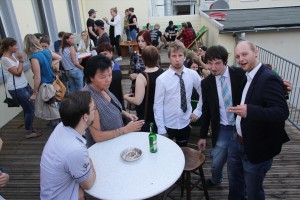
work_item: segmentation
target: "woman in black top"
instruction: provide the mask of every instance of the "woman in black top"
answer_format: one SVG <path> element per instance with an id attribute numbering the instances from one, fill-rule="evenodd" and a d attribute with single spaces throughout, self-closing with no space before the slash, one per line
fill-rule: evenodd
<path id="1" fill-rule="evenodd" d="M 128 25 L 130 30 L 130 34 L 132 39 L 132 41 L 136 41 L 136 36 L 138 31 L 137 22 L 137 18 L 135 14 L 134 13 L 134 9 L 135 8 L 131 7 L 129 9 L 129 23 Z"/>
<path id="2" fill-rule="evenodd" d="M 154 122 L 154 114 L 153 109 L 155 90 L 156 81 L 157 77 L 163 73 L 163 70 L 157 66 L 159 58 L 159 53 L 157 49 L 153 46 L 148 46 L 144 48 L 142 54 L 142 58 L 145 65 L 145 71 L 137 75 L 136 83 L 135 88 L 135 95 L 133 98 L 131 94 L 124 95 L 124 99 L 131 103 L 137 105 L 136 109 L 137 115 L 139 119 L 144 119 L 145 123 L 142 130 L 148 132 L 149 128 L 150 122 Z M 147 74 L 149 79 L 147 82 Z M 148 95 L 146 94 L 148 89 Z M 155 128 L 156 131 L 156 125 Z"/>

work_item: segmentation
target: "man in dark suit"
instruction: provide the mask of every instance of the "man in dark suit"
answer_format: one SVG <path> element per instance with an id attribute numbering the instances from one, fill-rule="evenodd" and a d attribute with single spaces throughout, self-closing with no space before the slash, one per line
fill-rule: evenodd
<path id="1" fill-rule="evenodd" d="M 212 74 L 203 80 L 201 84 L 202 88 L 203 105 L 202 106 L 202 121 L 200 133 L 200 139 L 198 143 L 199 150 L 206 151 L 206 140 L 208 133 L 209 125 L 211 125 L 212 139 L 212 146 L 211 155 L 212 159 L 211 170 L 212 175 L 210 180 L 207 180 L 207 185 L 210 186 L 216 185 L 221 183 L 223 178 L 223 168 L 227 159 L 227 151 L 230 140 L 233 136 L 235 128 L 235 118 L 233 114 L 231 116 L 227 116 L 228 106 L 237 105 L 239 102 L 238 93 L 241 89 L 241 83 L 244 78 L 245 72 L 240 68 L 227 66 L 228 52 L 223 46 L 217 45 L 219 46 L 213 46 L 207 49 L 206 54 L 207 64 Z M 223 96 L 221 79 L 224 78 L 223 84 L 227 84 L 227 90 L 231 103 L 225 104 L 226 96 Z"/>
<path id="2" fill-rule="evenodd" d="M 261 63 L 258 59 L 258 50 L 254 44 L 247 41 L 243 41 L 238 44 L 235 50 L 235 57 L 237 62 L 246 73 L 247 79 L 244 87 L 242 93 L 240 105 L 227 109 L 231 112 L 237 114 L 236 123 L 236 127 L 237 131 L 233 139 L 229 145 L 228 154 L 229 195 L 228 199 L 232 200 L 249 198 L 247 200 L 264 200 L 265 198 L 263 186 L 263 182 L 266 174 L 272 165 L 273 157 L 280 153 L 282 144 L 290 140 L 289 139 L 284 128 L 285 122 L 289 115 L 289 111 L 285 97 L 284 85 L 281 78 Z"/>

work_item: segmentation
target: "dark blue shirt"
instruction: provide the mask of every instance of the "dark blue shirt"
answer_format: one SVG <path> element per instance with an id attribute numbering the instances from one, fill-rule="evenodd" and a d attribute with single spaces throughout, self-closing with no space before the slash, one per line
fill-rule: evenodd
<path id="1" fill-rule="evenodd" d="M 58 40 L 54 42 L 54 49 L 56 53 L 59 53 L 59 51 L 61 44 L 61 40 Z"/>

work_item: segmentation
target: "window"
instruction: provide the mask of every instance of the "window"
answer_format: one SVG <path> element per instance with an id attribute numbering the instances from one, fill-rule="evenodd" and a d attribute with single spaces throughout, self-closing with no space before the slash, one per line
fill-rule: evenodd
<path id="1" fill-rule="evenodd" d="M 38 0 L 33 0 L 32 2 L 35 16 L 39 33 L 45 34 L 49 35 L 49 33 L 46 20 L 45 13 L 42 3 L 42 1 Z"/>

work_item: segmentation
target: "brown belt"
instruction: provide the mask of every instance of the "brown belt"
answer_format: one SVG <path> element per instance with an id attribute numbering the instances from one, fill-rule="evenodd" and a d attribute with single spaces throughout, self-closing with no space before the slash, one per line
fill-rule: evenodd
<path id="1" fill-rule="evenodd" d="M 236 138 L 238 142 L 242 145 L 244 144 L 243 139 L 243 137 L 238 134 L 236 134 Z"/>

